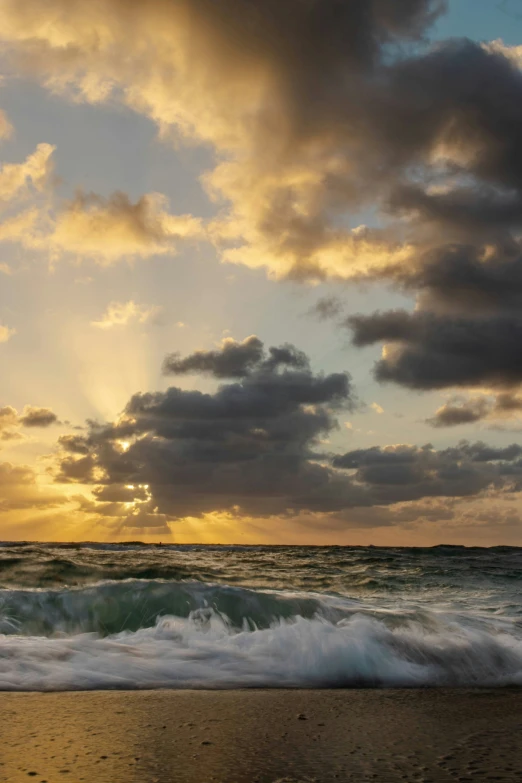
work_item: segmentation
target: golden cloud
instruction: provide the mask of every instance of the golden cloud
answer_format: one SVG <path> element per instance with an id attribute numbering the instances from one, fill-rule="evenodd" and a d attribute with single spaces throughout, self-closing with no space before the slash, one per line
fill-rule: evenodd
<path id="1" fill-rule="evenodd" d="M 44 241 L 53 252 L 70 253 L 93 258 L 102 264 L 112 263 L 124 257 L 148 257 L 159 254 L 175 253 L 178 240 L 196 238 L 202 234 L 201 221 L 189 215 L 174 215 L 168 212 L 166 198 L 160 194 L 146 194 L 133 204 L 126 194 L 118 192 L 106 199 L 94 194 L 85 195 L 79 194 L 58 214 L 51 231 Z"/>
<path id="2" fill-rule="evenodd" d="M 411 14 L 379 8 L 373 14 L 361 15 L 358 3 L 334 13 L 330 3 L 237 4 L 231 0 L 210 4 L 204 0 L 154 0 L 148 3 L 108 0 L 87 4 L 78 0 L 53 0 L 44 7 L 38 0 L 5 0 L 0 10 L 0 29 L 7 51 L 19 68 L 36 75 L 48 88 L 82 102 L 97 103 L 116 99 L 153 120 L 164 138 L 174 135 L 214 146 L 220 162 L 204 181 L 210 193 L 224 208 L 209 232 L 224 261 L 265 268 L 276 277 L 288 276 L 349 278 L 371 275 L 410 258 L 415 248 L 398 236 L 390 240 L 357 233 L 339 217 L 348 210 L 357 211 L 383 184 L 384 165 L 367 150 L 368 126 L 363 117 L 358 82 L 361 66 L 371 54 L 359 49 L 364 38 L 417 37 L 423 22 L 430 17 L 433 0 L 422 0 Z M 105 264 L 122 255 L 146 256 L 159 252 L 172 252 L 172 237 L 200 235 L 201 227 L 193 218 L 169 216 L 150 195 L 133 206 L 120 195 L 106 202 L 81 198 L 58 217 L 50 242 L 57 251 L 89 254 Z M 354 97 L 344 86 L 342 95 L 327 97 L 347 71 L 352 69 Z M 332 113 L 333 99 L 343 112 Z M 321 105 L 316 112 L 313 105 L 314 94 Z M 374 30 L 359 29 L 367 24 L 376 25 Z"/>
<path id="3" fill-rule="evenodd" d="M 102 329 L 110 329 L 114 327 L 126 326 L 133 322 L 141 324 L 145 323 L 158 314 L 161 309 L 157 306 L 146 307 L 138 304 L 132 300 L 125 302 L 111 302 L 108 306 L 105 312 L 99 320 L 90 322 L 92 326 Z"/>
<path id="4" fill-rule="evenodd" d="M 1 496 L 0 511 L 14 511 L 28 508 L 33 509 L 48 507 L 53 507 L 63 504 L 65 496 L 62 492 L 57 492 L 56 488 L 49 487 L 41 483 L 38 476 L 32 468 L 26 465 L 14 465 L 8 462 L 2 462 L 0 466 L 0 492 Z"/>
<path id="5" fill-rule="evenodd" d="M 9 341 L 14 334 L 16 334 L 16 329 L 7 326 L 0 323 L 0 343 L 4 343 Z"/>
<path id="6" fill-rule="evenodd" d="M 53 170 L 52 157 L 55 147 L 46 143 L 42 143 L 21 163 L 6 163 L 0 169 L 0 200 L 6 202 L 12 201 L 13 199 L 27 197 L 30 193 L 30 185 L 37 191 L 42 192 L 48 183 Z"/>
<path id="7" fill-rule="evenodd" d="M 54 260 L 68 253 L 83 258 L 92 258 L 100 264 L 108 265 L 124 258 L 144 258 L 160 254 L 175 254 L 179 242 L 197 239 L 204 235 L 202 221 L 189 215 L 176 215 L 169 212 L 167 197 L 157 193 L 146 194 L 133 204 L 125 193 L 117 192 L 106 198 L 93 194 L 78 193 L 72 201 L 55 206 L 51 175 L 53 146 L 40 143 L 36 150 L 21 163 L 5 164 L 0 170 L 0 197 L 7 214 L 0 227 L 0 241 L 18 243 L 29 249 L 43 250 Z"/>

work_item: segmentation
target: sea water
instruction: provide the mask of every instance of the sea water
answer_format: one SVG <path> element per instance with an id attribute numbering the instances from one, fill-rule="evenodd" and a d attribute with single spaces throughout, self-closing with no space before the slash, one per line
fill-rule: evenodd
<path id="1" fill-rule="evenodd" d="M 506 686 L 522 684 L 522 548 L 487 548 L 441 547 L 427 548 L 223 546 L 159 546 L 138 544 L 4 544 L 0 544 L 0 690 L 47 690 L 119 688 L 368 687 Z"/>

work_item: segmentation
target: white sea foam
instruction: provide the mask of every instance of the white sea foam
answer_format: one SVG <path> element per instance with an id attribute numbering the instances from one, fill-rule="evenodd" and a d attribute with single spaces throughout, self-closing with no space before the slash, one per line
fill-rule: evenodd
<path id="1" fill-rule="evenodd" d="M 61 591 L 82 596 L 82 602 L 73 604 L 79 613 L 76 632 L 62 630 L 66 625 L 58 623 L 55 604 L 47 635 L 30 633 L 30 627 L 3 613 L 5 635 L 0 635 L 0 690 L 49 690 L 115 688 L 347 687 L 352 686 L 485 686 L 522 685 L 522 642 L 515 621 L 450 614 L 439 611 L 379 612 L 347 602 L 341 620 L 330 613 L 336 601 L 321 603 L 315 595 L 316 609 L 307 617 L 298 614 L 282 619 L 274 619 L 274 599 L 294 607 L 304 598 L 291 594 L 276 597 L 252 591 L 239 591 L 244 613 L 242 626 L 228 619 L 218 605 L 223 594 L 229 596 L 231 588 L 181 585 L 184 591 L 197 590 L 200 604 L 208 603 L 204 589 L 214 590 L 214 607 L 191 609 L 187 616 L 164 615 L 137 629 L 105 634 L 81 631 L 92 623 L 93 596 L 103 595 L 104 584 L 89 591 Z M 269 614 L 264 627 L 247 620 L 247 606 L 252 607 L 252 595 L 257 595 Z M 44 612 L 50 610 L 43 598 L 52 591 L 26 591 L 23 598 Z M 117 592 L 122 586 L 108 586 Z"/>

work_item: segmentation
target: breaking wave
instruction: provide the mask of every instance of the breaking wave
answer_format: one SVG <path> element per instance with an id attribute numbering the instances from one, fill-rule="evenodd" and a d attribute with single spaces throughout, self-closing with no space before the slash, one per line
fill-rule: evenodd
<path id="1" fill-rule="evenodd" d="M 0 589 L 0 690 L 69 690 L 115 688 L 361 687 L 478 686 L 522 685 L 522 628 L 518 617 L 413 605 L 391 608 L 345 597 L 315 593 L 260 590 L 216 584 L 135 579 L 124 581 L 107 581 L 86 587 L 62 589 Z"/>

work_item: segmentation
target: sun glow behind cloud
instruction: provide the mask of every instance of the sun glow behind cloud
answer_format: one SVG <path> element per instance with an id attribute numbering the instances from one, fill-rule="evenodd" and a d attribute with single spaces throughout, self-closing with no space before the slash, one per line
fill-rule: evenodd
<path id="1" fill-rule="evenodd" d="M 12 423 L 1 443 L 6 462 L 31 465 L 34 474 L 6 470 L 17 504 L 25 493 L 29 507 L 12 507 L 8 529 L 58 538 L 97 537 L 221 541 L 392 541 L 441 536 L 468 539 L 471 511 L 477 515 L 476 536 L 512 537 L 507 506 L 521 501 L 505 477 L 519 469 L 511 449 L 520 420 L 521 182 L 519 159 L 520 47 L 452 40 L 430 46 L 428 25 L 444 4 L 434 0 L 255 3 L 154 0 L 144 3 L 13 0 L 0 5 L 1 56 L 8 76 L 1 85 L 0 140 L 7 159 L 0 170 L 0 267 L 4 292 L 0 292 L 0 346 L 7 370 L 5 406 L 57 410 L 60 423 L 39 432 Z M 317 287 L 316 321 L 301 317 L 311 297 L 309 283 Z M 459 427 L 479 426 L 491 453 L 477 451 L 476 435 Z M 349 369 L 358 393 L 344 395 L 341 378 Z M 484 503 L 485 534 L 471 496 Z M 118 430 L 116 440 L 100 436 L 103 426 Z M 351 412 L 338 410 L 340 396 Z"/>

